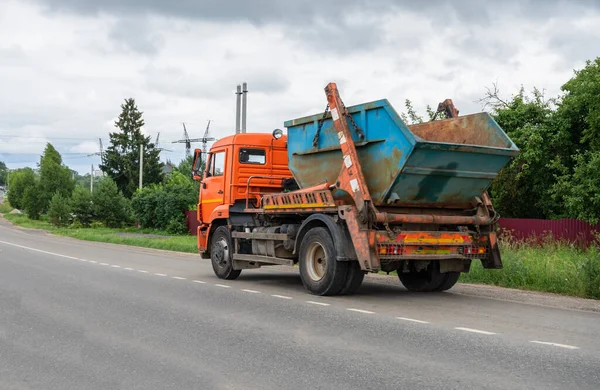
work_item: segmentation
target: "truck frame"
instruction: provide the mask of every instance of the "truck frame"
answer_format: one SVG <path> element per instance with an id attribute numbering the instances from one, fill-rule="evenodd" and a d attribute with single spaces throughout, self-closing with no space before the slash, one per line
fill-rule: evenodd
<path id="1" fill-rule="evenodd" d="M 325 89 L 328 107 L 323 117 L 331 116 L 342 156 L 337 180 L 300 189 L 288 166 L 288 151 L 287 138 L 279 128 L 272 133 L 246 133 L 229 136 L 215 142 L 207 156 L 204 171 L 200 172 L 202 151 L 195 149 L 192 176 L 201 183 L 197 217 L 200 224 L 197 232 L 198 248 L 202 258 L 211 260 L 216 277 L 230 280 L 238 278 L 242 270 L 271 265 L 298 265 L 302 282 L 310 294 L 321 295 L 353 294 L 359 288 L 366 273 L 397 271 L 400 281 L 408 290 L 426 292 L 447 290 L 457 282 L 461 272 L 468 272 L 473 259 L 481 260 L 483 267 L 497 269 L 503 267 L 494 228 L 497 217 L 486 191 L 473 200 L 469 210 L 460 209 L 430 208 L 406 205 L 402 207 L 381 207 L 374 204 L 360 162 L 350 123 L 359 139 L 361 131 L 352 119 L 342 101 L 335 83 L 329 83 Z M 437 109 L 450 117 L 459 115 L 451 101 L 447 100 Z"/>

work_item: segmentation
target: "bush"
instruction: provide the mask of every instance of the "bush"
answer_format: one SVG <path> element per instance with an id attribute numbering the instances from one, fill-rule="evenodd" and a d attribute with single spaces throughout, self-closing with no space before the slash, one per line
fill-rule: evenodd
<path id="1" fill-rule="evenodd" d="M 45 203 L 39 183 L 34 182 L 25 188 L 22 199 L 22 205 L 25 210 L 28 217 L 33 220 L 39 220 L 41 214 L 44 209 Z"/>
<path id="2" fill-rule="evenodd" d="M 187 227 L 185 221 L 185 211 L 194 206 L 198 200 L 198 184 L 180 172 L 174 171 L 166 184 L 162 184 L 150 186 L 137 191 L 132 200 L 132 206 L 134 214 L 137 220 L 143 228 L 150 228 L 164 230 L 174 234 L 183 234 L 187 232 Z"/>
<path id="3" fill-rule="evenodd" d="M 94 221 L 90 224 L 90 228 L 95 229 L 103 228 L 105 226 L 102 222 L 98 221 Z"/>
<path id="4" fill-rule="evenodd" d="M 53 225 L 58 227 L 67 226 L 71 219 L 71 209 L 70 200 L 57 191 L 53 196 L 50 201 L 48 213 L 49 222 Z"/>
<path id="5" fill-rule="evenodd" d="M 7 194 L 8 200 L 12 206 L 23 211 L 25 209 L 24 200 L 26 189 L 35 185 L 36 177 L 34 172 L 30 167 L 16 170 L 10 174 L 9 181 L 9 187 L 10 189 Z"/>
<path id="6" fill-rule="evenodd" d="M 94 193 L 92 197 L 93 205 L 93 211 L 95 218 L 102 222 L 107 227 L 121 227 L 128 224 L 131 224 L 132 220 L 131 215 L 132 215 L 130 203 L 118 189 L 116 184 L 111 178 L 105 178 L 99 183 L 98 188 Z"/>
<path id="7" fill-rule="evenodd" d="M 78 186 L 74 189 L 72 197 L 71 202 L 72 211 L 74 215 L 74 220 L 78 222 L 81 227 L 88 227 L 90 224 L 94 216 L 93 213 L 93 206 L 91 193 L 85 188 L 81 186 Z"/>

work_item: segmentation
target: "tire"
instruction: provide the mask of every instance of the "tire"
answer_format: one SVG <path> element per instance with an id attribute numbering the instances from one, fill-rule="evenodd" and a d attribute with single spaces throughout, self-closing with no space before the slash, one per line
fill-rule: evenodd
<path id="1" fill-rule="evenodd" d="M 398 273 L 398 276 L 403 285 L 410 291 L 419 292 L 424 292 L 443 291 L 452 287 L 457 281 L 460 274 L 459 272 L 440 273 L 439 268 L 439 261 L 431 262 L 427 269 L 418 272 L 414 271 L 406 273 Z"/>
<path id="2" fill-rule="evenodd" d="M 348 271 L 345 284 L 339 294 L 342 295 L 351 295 L 355 293 L 360 287 L 363 281 L 365 274 L 361 269 L 360 265 L 358 261 L 352 261 L 348 263 Z"/>
<path id="3" fill-rule="evenodd" d="M 301 279 L 305 287 L 311 294 L 323 296 L 328 295 L 337 295 L 345 287 L 348 270 L 348 262 L 336 261 L 337 254 L 330 234 L 327 229 L 321 227 L 317 227 L 308 231 L 304 237 L 301 243 L 299 255 L 299 266 Z"/>
<path id="4" fill-rule="evenodd" d="M 225 226 L 221 226 L 216 230 L 211 239 L 211 261 L 214 273 L 219 279 L 231 280 L 236 279 L 241 274 L 241 270 L 234 270 L 233 267 L 231 236 L 230 231 Z"/>
<path id="5" fill-rule="evenodd" d="M 451 288 L 456 284 L 459 279 L 461 273 L 459 272 L 450 272 L 441 275 L 446 275 L 446 279 L 445 282 L 440 285 L 436 290 L 437 291 L 445 291 Z"/>

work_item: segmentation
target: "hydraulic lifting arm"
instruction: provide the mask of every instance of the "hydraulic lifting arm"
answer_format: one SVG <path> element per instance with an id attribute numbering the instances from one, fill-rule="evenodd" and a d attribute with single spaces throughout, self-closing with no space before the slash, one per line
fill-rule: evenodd
<path id="1" fill-rule="evenodd" d="M 335 184 L 336 187 L 350 194 L 353 199 L 356 206 L 359 220 L 363 224 L 368 224 L 374 221 L 375 210 L 372 204 L 372 200 L 359 161 L 357 152 L 348 123 L 346 118 L 350 116 L 339 95 L 337 87 L 335 83 L 329 83 L 325 89 L 334 127 L 337 133 L 343 157 L 343 162 L 341 171 Z"/>

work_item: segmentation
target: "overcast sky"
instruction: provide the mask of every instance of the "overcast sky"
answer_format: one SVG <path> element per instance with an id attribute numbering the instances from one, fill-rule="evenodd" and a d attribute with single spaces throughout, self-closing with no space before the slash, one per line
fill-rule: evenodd
<path id="1" fill-rule="evenodd" d="M 208 119 L 212 119 L 211 134 L 217 138 L 232 134 L 235 129 L 235 87 L 240 82 L 248 81 L 248 132 L 270 132 L 286 120 L 322 111 L 326 102 L 323 89 L 329 81 L 337 82 L 346 106 L 386 97 L 401 112 L 405 99 L 411 99 L 418 111 L 451 97 L 463 115 L 481 110 L 476 101 L 495 80 L 507 98 L 521 86 L 545 89 L 548 95 L 558 95 L 561 85 L 588 60 L 600 55 L 600 0 L 542 1 L 485 1 L 303 0 L 0 0 L 0 158 L 11 168 L 35 165 L 46 142 L 53 142 L 71 168 L 86 173 L 100 158 L 85 156 L 98 151 L 97 140 L 100 136 L 106 145 L 123 98 L 134 97 L 146 120 L 145 132 L 154 137 L 160 132 L 161 147 L 174 150 L 161 155 L 177 163 L 184 155 L 183 145 L 169 144 L 182 136 L 182 122 L 186 123 L 191 137 L 201 137 Z"/>

